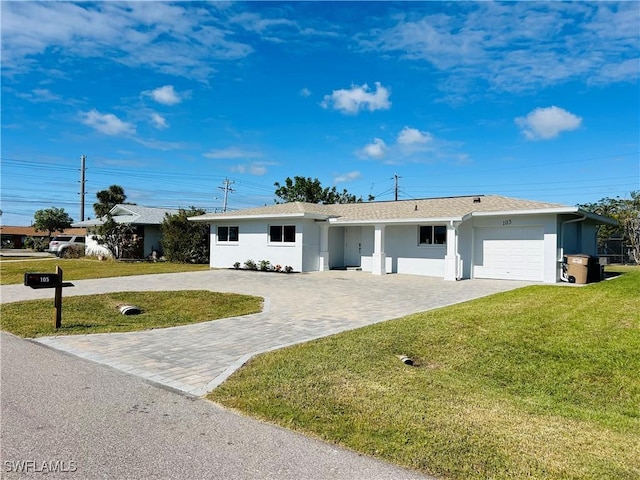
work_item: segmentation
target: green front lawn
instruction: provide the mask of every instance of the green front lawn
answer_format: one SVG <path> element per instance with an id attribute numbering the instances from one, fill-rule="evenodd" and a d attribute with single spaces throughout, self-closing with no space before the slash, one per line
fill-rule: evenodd
<path id="1" fill-rule="evenodd" d="M 164 262 L 122 262 L 110 260 L 101 261 L 91 258 L 83 258 L 79 259 L 62 259 L 34 261 L 0 261 L 0 285 L 24 283 L 24 272 L 43 272 L 54 273 L 58 264 L 63 270 L 64 281 L 69 281 L 87 279 L 149 274 L 168 273 L 209 270 L 209 265 L 199 265 Z"/>
<path id="2" fill-rule="evenodd" d="M 263 298 L 253 296 L 205 291 L 166 291 L 164 292 L 122 292 L 88 296 L 71 296 L 63 298 L 63 309 L 62 328 L 55 330 L 53 300 L 39 300 L 2 304 L 0 324 L 2 329 L 23 337 L 34 337 L 54 335 L 124 332 L 183 325 L 261 312 Z M 118 305 L 134 305 L 143 309 L 140 315 L 121 315 Z"/>
<path id="3" fill-rule="evenodd" d="M 440 478 L 463 479 L 640 479 L 640 268 L 633 268 L 619 278 L 583 287 L 557 286 L 534 286 L 379 324 L 259 356 L 208 396 L 211 400 L 249 414 Z M 396 355 L 408 355 L 416 362 L 414 367 L 401 364 Z"/>

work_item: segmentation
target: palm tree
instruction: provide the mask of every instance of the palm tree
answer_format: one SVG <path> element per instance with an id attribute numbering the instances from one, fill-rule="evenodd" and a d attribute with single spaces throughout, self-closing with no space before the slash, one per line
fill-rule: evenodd
<path id="1" fill-rule="evenodd" d="M 111 185 L 108 189 L 97 192 L 96 195 L 98 202 L 93 205 L 94 210 L 97 218 L 107 215 L 112 208 L 116 205 L 124 202 L 126 198 L 123 187 L 116 185 Z"/>

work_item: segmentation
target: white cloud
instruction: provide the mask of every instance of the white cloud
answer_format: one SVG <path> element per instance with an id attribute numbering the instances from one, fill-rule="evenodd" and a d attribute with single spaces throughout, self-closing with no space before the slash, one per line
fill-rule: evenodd
<path id="1" fill-rule="evenodd" d="M 300 94 L 300 95 L 304 97 L 308 97 L 312 95 L 312 93 L 309 89 L 305 87 L 306 88 L 301 89 Z"/>
<path id="2" fill-rule="evenodd" d="M 123 121 L 113 114 L 102 114 L 95 109 L 88 112 L 81 112 L 82 122 L 87 125 L 104 134 L 113 136 L 128 135 L 132 135 L 136 133 L 135 125 Z"/>
<path id="3" fill-rule="evenodd" d="M 389 100 L 390 90 L 382 86 L 380 82 L 375 82 L 376 87 L 375 92 L 371 92 L 367 84 L 360 86 L 352 85 L 351 89 L 347 90 L 346 89 L 334 90 L 331 95 L 325 95 L 321 105 L 324 108 L 332 107 L 335 109 L 347 114 L 355 114 L 364 109 L 371 111 L 390 109 L 391 103 Z"/>
<path id="4" fill-rule="evenodd" d="M 258 152 L 245 150 L 238 147 L 230 147 L 223 149 L 215 149 L 211 150 L 203 155 L 204 157 L 212 159 L 226 159 L 249 158 L 258 158 L 262 156 L 262 154 Z"/>
<path id="5" fill-rule="evenodd" d="M 254 13 L 245 12 L 234 16 L 230 19 L 232 23 L 237 23 L 247 30 L 253 32 L 262 34 L 267 30 L 280 27 L 289 27 L 298 30 L 297 22 L 282 18 L 263 18 L 259 15 Z"/>
<path id="6" fill-rule="evenodd" d="M 368 144 L 360 150 L 361 156 L 377 159 L 382 159 L 385 155 L 388 148 L 383 140 L 379 138 L 374 138 L 372 143 Z"/>
<path id="7" fill-rule="evenodd" d="M 343 183 L 351 181 L 357 179 L 361 177 L 361 172 L 357 171 L 353 171 L 335 177 L 334 180 L 334 184 Z"/>
<path id="8" fill-rule="evenodd" d="M 26 72 L 43 64 L 39 61 L 50 51 L 55 51 L 67 60 L 76 57 L 79 66 L 87 58 L 102 58 L 131 67 L 144 67 L 156 72 L 207 81 L 215 72 L 214 63 L 244 58 L 254 51 L 250 45 L 230 40 L 234 33 L 222 25 L 219 11 L 212 6 L 193 8 L 187 4 L 171 4 L 167 2 L 103 2 L 79 4 L 63 2 L 5 2 L 2 6 L 2 68 L 8 72 Z M 74 64 L 69 62 L 64 64 L 68 68 Z"/>
<path id="9" fill-rule="evenodd" d="M 637 76 L 640 71 L 640 58 L 636 58 L 617 63 L 611 63 L 603 67 L 600 72 L 600 75 L 589 80 L 589 83 L 596 84 L 604 84 L 614 82 L 619 82 Z"/>
<path id="10" fill-rule="evenodd" d="M 582 118 L 556 106 L 552 106 L 545 108 L 537 108 L 531 112 L 525 117 L 519 117 L 515 119 L 516 124 L 520 127 L 524 135 L 530 140 L 555 138 L 564 131 L 570 131 L 579 128 L 582 122 Z"/>
<path id="11" fill-rule="evenodd" d="M 153 139 L 134 138 L 135 141 L 144 146 L 150 148 L 163 151 L 176 150 L 184 150 L 191 147 L 183 142 L 170 142 L 160 141 Z"/>
<path id="12" fill-rule="evenodd" d="M 356 38 L 364 50 L 401 58 L 407 61 L 429 63 L 436 71 L 444 73 L 440 88 L 458 99 L 467 97 L 464 93 L 475 90 L 479 83 L 488 90 L 518 92 L 575 80 L 598 84 L 638 80 L 640 69 L 634 67 L 638 54 L 638 28 L 640 13 L 636 2 L 473 2 L 455 10 L 443 9 L 431 14 L 395 17 L 387 27 L 376 27 Z"/>
<path id="13" fill-rule="evenodd" d="M 320 23 L 321 28 L 303 26 L 297 21 L 281 17 L 268 18 L 260 14 L 249 12 L 243 12 L 229 18 L 230 23 L 239 25 L 247 31 L 260 35 L 261 40 L 276 43 L 293 43 L 303 41 L 305 42 L 305 47 L 309 48 L 309 39 L 315 37 L 336 37 L 340 35 L 334 31 L 335 26 L 329 23 L 326 29 L 321 27 L 323 23 L 321 19 L 314 18 L 312 23 Z M 302 22 L 306 22 L 311 19 L 302 17 Z"/>
<path id="14" fill-rule="evenodd" d="M 433 140 L 432 135 L 428 132 L 423 132 L 416 129 L 405 126 L 398 135 L 397 139 L 397 143 L 403 145 L 422 145 L 428 143 Z"/>
<path id="15" fill-rule="evenodd" d="M 37 88 L 38 89 L 34 89 L 29 93 L 24 93 L 16 92 L 16 95 L 19 97 L 35 103 L 46 102 L 51 102 L 60 101 L 63 99 L 60 96 L 53 94 L 50 90 Z"/>
<path id="16" fill-rule="evenodd" d="M 151 114 L 151 121 L 155 128 L 160 129 L 164 129 L 168 128 L 169 125 L 167 124 L 166 120 L 163 116 L 155 112 Z"/>
<path id="17" fill-rule="evenodd" d="M 233 167 L 231 169 L 232 172 L 243 174 L 247 173 L 251 175 L 257 176 L 261 176 L 267 174 L 267 164 L 263 163 L 253 163 L 251 164 L 240 164 Z"/>
<path id="18" fill-rule="evenodd" d="M 174 89 L 173 85 L 165 85 L 165 86 L 157 88 L 153 90 L 143 92 L 143 95 L 147 95 L 152 97 L 154 101 L 166 105 L 174 105 L 179 103 L 183 100 L 178 93 Z"/>
<path id="19" fill-rule="evenodd" d="M 355 155 L 361 158 L 380 160 L 387 164 L 399 165 L 409 163 L 431 163 L 442 161 L 460 163 L 470 162 L 469 156 L 460 150 L 463 146 L 461 142 L 450 141 L 437 137 L 426 131 L 422 131 L 413 127 L 405 126 L 395 135 L 395 140 L 387 144 L 382 138 L 374 138 L 372 142 L 355 151 Z"/>

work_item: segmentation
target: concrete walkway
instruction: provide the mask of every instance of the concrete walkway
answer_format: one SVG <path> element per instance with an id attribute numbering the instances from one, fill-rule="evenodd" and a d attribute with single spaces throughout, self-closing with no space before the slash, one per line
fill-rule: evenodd
<path id="1" fill-rule="evenodd" d="M 335 271 L 306 274 L 280 274 L 226 270 L 137 276 L 75 281 L 75 287 L 64 289 L 64 296 L 83 295 L 121 291 L 191 290 L 199 289 L 256 295 L 265 298 L 263 313 L 184 326 L 138 332 L 45 337 L 36 340 L 41 343 L 118 369 L 195 396 L 201 396 L 214 389 L 253 355 L 409 314 L 449 305 L 524 286 L 526 282 L 491 280 L 468 280 L 457 282 L 446 282 L 440 279 L 407 275 L 376 276 L 365 272 Z M 53 298 L 53 290 L 35 290 L 19 285 L 0 286 L 1 303 L 40 298 Z"/>

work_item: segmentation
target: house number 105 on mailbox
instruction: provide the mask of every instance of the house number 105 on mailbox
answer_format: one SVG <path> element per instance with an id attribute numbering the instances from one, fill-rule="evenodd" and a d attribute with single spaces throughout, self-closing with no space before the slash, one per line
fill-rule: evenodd
<path id="1" fill-rule="evenodd" d="M 24 274 L 24 285 L 34 288 L 52 288 L 60 286 L 60 276 L 56 273 L 36 273 L 28 272 Z"/>

